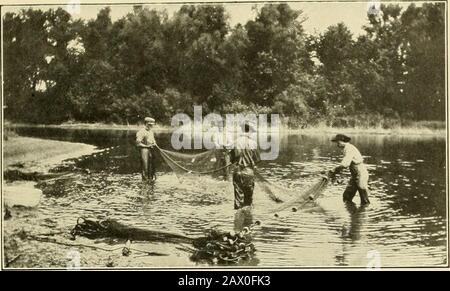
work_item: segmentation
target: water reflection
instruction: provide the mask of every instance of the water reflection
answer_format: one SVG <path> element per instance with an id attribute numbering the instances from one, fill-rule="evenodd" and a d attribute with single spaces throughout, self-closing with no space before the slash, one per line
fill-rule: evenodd
<path id="1" fill-rule="evenodd" d="M 253 216 L 251 207 L 245 207 L 236 211 L 234 218 L 234 231 L 236 232 L 240 232 L 246 227 L 253 225 Z"/>
<path id="2" fill-rule="evenodd" d="M 360 230 L 362 226 L 363 227 L 365 219 L 367 218 L 366 211 L 368 206 L 364 204 L 358 206 L 353 202 L 345 202 L 345 206 L 350 216 L 350 222 L 348 228 L 343 228 L 343 232 L 342 234 L 343 238 L 350 238 L 353 243 L 357 241 L 361 238 L 361 234 Z"/>
<path id="3" fill-rule="evenodd" d="M 253 231 L 259 266 L 367 266 L 367 253 L 376 249 L 382 257 L 383 266 L 437 265 L 445 263 L 447 250 L 446 221 L 446 198 L 445 139 L 391 136 L 352 136 L 354 143 L 365 157 L 370 174 L 371 205 L 367 207 L 342 203 L 342 195 L 345 185 L 330 185 L 318 200 L 318 206 L 299 212 L 284 211 L 277 219 L 264 210 L 274 207 L 273 202 L 262 193 L 255 192 L 255 207 L 250 211 L 235 212 L 232 206 L 233 194 L 231 183 L 207 177 L 178 178 L 159 160 L 158 179 L 154 185 L 142 183 L 139 174 L 139 156 L 134 144 L 134 131 L 36 129 L 17 129 L 19 134 L 93 144 L 103 150 L 99 153 L 66 163 L 68 168 L 77 174 L 71 178 L 59 181 L 53 188 L 47 188 L 47 196 L 40 209 L 42 223 L 58 216 L 57 227 L 63 230 L 74 223 L 77 217 L 112 218 L 133 226 L 179 233 L 194 237 L 203 235 L 205 230 L 216 226 L 225 230 L 239 230 L 257 220 L 263 223 Z M 340 151 L 329 141 L 331 136 L 315 135 L 284 135 L 282 139 L 279 159 L 265 162 L 260 166 L 261 173 L 270 180 L 299 191 L 306 189 L 316 182 L 318 172 L 334 167 L 340 158 Z M 162 134 L 155 137 L 162 148 L 170 149 L 170 135 Z"/>

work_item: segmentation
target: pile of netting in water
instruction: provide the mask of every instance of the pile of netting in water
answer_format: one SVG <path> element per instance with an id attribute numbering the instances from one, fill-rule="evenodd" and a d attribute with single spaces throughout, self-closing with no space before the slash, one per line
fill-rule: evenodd
<path id="1" fill-rule="evenodd" d="M 205 237 L 194 239 L 193 244 L 197 249 L 191 257 L 191 260 L 198 262 L 205 262 L 211 264 L 237 264 L 249 261 L 254 257 L 256 250 L 251 240 L 252 225 L 249 227 L 244 227 L 243 230 L 237 233 L 231 232 L 226 232 L 215 229 L 211 229 L 206 235 Z M 260 225 L 259 220 L 253 225 Z"/>
<path id="2" fill-rule="evenodd" d="M 136 228 L 127 226 L 116 221 L 108 219 L 96 221 L 83 218 L 80 217 L 71 232 L 73 241 L 78 236 L 86 237 L 90 239 L 107 238 L 115 238 L 124 239 L 128 241 L 144 241 L 161 242 L 181 244 L 191 244 L 196 248 L 188 250 L 192 252 L 191 259 L 196 262 L 202 262 L 212 264 L 236 264 L 251 260 L 254 256 L 256 250 L 251 240 L 251 234 L 253 226 L 260 225 L 259 220 L 250 226 L 243 228 L 239 233 L 221 231 L 217 229 L 210 229 L 204 237 L 192 238 L 177 234 Z M 129 256 L 129 248 L 125 247 L 123 251 L 125 256 Z"/>

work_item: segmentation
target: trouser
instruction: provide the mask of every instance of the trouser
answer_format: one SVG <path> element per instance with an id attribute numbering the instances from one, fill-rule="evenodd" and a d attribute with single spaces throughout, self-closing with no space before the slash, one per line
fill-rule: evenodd
<path id="1" fill-rule="evenodd" d="M 156 172 L 154 158 L 154 153 L 152 148 L 142 148 L 140 149 L 141 157 L 141 169 L 142 179 L 145 180 L 151 180 L 156 178 Z"/>
<path id="2" fill-rule="evenodd" d="M 366 166 L 362 163 L 360 164 L 351 164 L 350 167 L 351 177 L 348 185 L 343 194 L 343 202 L 351 202 L 358 191 L 361 200 L 361 204 L 369 204 L 370 202 L 368 196 L 369 196 L 368 181 L 368 172 Z"/>
<path id="3" fill-rule="evenodd" d="M 248 208 L 241 208 L 243 209 L 239 209 L 235 212 L 234 223 L 234 231 L 236 232 L 240 232 L 242 231 L 244 227 L 248 227 L 252 225 L 253 223 L 253 219 L 252 210 Z"/>
<path id="4" fill-rule="evenodd" d="M 245 168 L 243 169 L 237 169 L 233 174 L 234 198 L 235 196 L 234 203 L 234 209 L 239 209 L 245 206 L 251 206 L 253 201 L 253 194 L 255 183 L 254 171 L 250 168 Z"/>
<path id="5" fill-rule="evenodd" d="M 230 157 L 230 156 L 227 150 L 223 149 L 219 149 L 215 150 L 215 155 L 217 163 L 217 167 L 218 169 L 223 168 L 222 172 L 221 170 L 219 174 L 223 175 L 225 180 L 229 180 L 230 173 L 230 169 L 229 165 L 231 164 Z"/>

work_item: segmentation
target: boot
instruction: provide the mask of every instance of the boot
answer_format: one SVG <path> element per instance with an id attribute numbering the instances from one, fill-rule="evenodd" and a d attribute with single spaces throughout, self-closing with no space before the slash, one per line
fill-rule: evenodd
<path id="1" fill-rule="evenodd" d="M 359 192 L 361 201 L 361 205 L 371 204 L 370 203 L 370 201 L 368 195 L 368 190 L 364 189 L 359 189 Z"/>

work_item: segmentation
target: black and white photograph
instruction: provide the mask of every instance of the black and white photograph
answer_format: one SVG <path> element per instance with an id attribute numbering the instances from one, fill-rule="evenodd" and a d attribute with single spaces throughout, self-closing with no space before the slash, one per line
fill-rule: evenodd
<path id="1" fill-rule="evenodd" d="M 449 270 L 448 255 L 448 7 L 446 1 L 167 1 L 122 1 L 78 0 L 20 1 L 1 0 L 1 97 L 2 103 L 1 270 L 417 270 Z M 196 284 L 185 277 L 177 285 Z"/>

